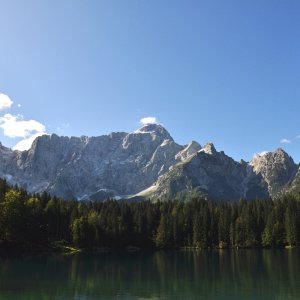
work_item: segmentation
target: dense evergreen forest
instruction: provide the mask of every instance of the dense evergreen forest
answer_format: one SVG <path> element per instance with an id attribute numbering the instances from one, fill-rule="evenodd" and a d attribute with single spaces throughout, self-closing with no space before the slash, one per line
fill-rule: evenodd
<path id="1" fill-rule="evenodd" d="M 67 201 L 50 196 L 46 193 L 39 195 L 32 195 L 23 190 L 16 187 L 10 187 L 5 180 L 0 180 L 0 247 L 7 244 L 24 245 L 32 247 L 42 247 L 50 249 L 53 245 L 58 243 L 83 248 L 124 248 L 129 246 L 143 248 L 166 248 L 173 249 L 183 247 L 210 248 L 243 247 L 273 247 L 300 246 L 300 198 L 298 193 L 288 195 L 279 200 L 263 200 L 216 203 L 200 199 L 193 199 L 183 202 L 177 200 L 153 203 L 149 202 L 130 203 L 110 200 L 100 202 L 94 201 L 89 202 Z"/>

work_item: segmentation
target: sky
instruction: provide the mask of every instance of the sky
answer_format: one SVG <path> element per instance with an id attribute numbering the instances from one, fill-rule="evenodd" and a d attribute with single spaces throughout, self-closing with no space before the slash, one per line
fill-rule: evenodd
<path id="1" fill-rule="evenodd" d="M 157 122 L 164 125 L 176 142 L 184 145 L 195 139 L 202 145 L 212 140 L 215 147 L 236 159 L 250 160 L 254 153 L 274 150 L 279 147 L 287 151 L 296 162 L 300 162 L 300 0 L 234 0 L 184 0 L 69 0 L 0 0 L 0 140 L 3 145 L 20 149 L 30 146 L 30 142 L 38 135 L 55 133 L 66 136 L 97 136 L 116 131 L 131 132 L 142 126 L 141 119 L 145 122 Z"/>

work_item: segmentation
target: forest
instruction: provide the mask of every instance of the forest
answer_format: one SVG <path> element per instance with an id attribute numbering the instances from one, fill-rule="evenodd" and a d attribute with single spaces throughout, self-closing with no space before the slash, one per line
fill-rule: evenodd
<path id="1" fill-rule="evenodd" d="M 5 180 L 0 180 L 0 248 L 9 245 L 21 246 L 30 249 L 50 249 L 56 244 L 67 245 L 81 249 L 98 249 L 102 248 L 117 249 L 124 249 L 128 247 L 133 247 L 145 249 L 210 248 L 233 248 L 280 247 L 294 247 L 300 245 L 300 200 L 299 193 L 289 194 L 277 200 L 260 200 L 246 201 L 242 199 L 237 202 L 214 202 L 199 198 L 186 199 L 186 201 L 171 200 L 162 202 L 158 200 L 154 202 L 147 201 L 131 203 L 123 201 L 108 200 L 104 201 L 68 201 L 51 196 L 46 193 L 40 194 L 30 194 L 21 188 L 9 186 Z"/>

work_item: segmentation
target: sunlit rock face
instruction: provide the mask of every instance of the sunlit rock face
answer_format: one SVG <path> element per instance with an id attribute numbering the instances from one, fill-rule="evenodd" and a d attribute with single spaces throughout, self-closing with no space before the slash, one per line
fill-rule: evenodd
<path id="1" fill-rule="evenodd" d="M 132 133 L 119 132 L 97 137 L 60 137 L 56 135 L 38 137 L 28 151 L 13 151 L 1 145 L 0 152 L 0 176 L 8 179 L 10 183 L 19 185 L 31 192 L 41 192 L 46 191 L 54 195 L 66 198 L 87 199 L 92 195 L 109 191 L 109 195 L 133 195 L 153 184 L 159 176 L 168 171 L 171 166 L 193 154 L 193 149 L 188 150 L 183 156 L 175 156 L 186 148 L 175 143 L 166 129 L 160 125 L 149 124 Z"/>
<path id="2" fill-rule="evenodd" d="M 194 141 L 186 145 L 180 145 L 175 142 L 169 133 L 162 125 L 154 124 L 149 124 L 131 133 L 118 132 L 96 137 L 61 137 L 54 134 L 37 137 L 28 151 L 15 151 L 0 145 L 0 177 L 7 179 L 9 183 L 18 185 L 26 189 L 30 192 L 39 193 L 44 191 L 62 198 L 83 200 L 92 199 L 104 199 L 108 197 L 121 198 L 128 198 L 138 195 L 148 199 L 185 197 L 190 194 L 200 195 L 217 200 L 230 200 L 266 198 L 288 191 L 291 184 L 297 185 L 297 171 L 299 167 L 283 150 L 256 155 L 250 163 L 244 162 L 236 162 L 222 151 L 218 152 L 212 143 L 208 143 L 203 147 Z"/>
<path id="3" fill-rule="evenodd" d="M 276 197 L 281 195 L 283 191 L 285 191 L 290 182 L 295 176 L 299 167 L 293 160 L 285 151 L 279 148 L 273 152 L 269 152 L 255 155 L 250 163 L 257 174 L 261 174 L 268 186 L 268 191 L 272 197 Z"/>

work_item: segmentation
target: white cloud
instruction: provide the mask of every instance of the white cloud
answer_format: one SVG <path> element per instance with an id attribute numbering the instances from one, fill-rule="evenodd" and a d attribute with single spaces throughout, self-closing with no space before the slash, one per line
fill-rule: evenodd
<path id="1" fill-rule="evenodd" d="M 39 136 L 46 134 L 46 130 L 45 126 L 41 123 L 35 120 L 25 120 L 22 114 L 14 115 L 7 113 L 0 117 L 0 127 L 3 131 L 4 135 L 11 138 L 22 138 L 22 140 L 17 143 L 13 148 L 15 150 L 26 150 L 30 148 L 33 141 Z M 0 110 L 8 109 L 12 106 L 13 102 L 6 94 L 0 93 Z M 21 104 L 17 104 L 18 109 L 22 107 Z"/>
<path id="2" fill-rule="evenodd" d="M 37 137 L 44 135 L 46 135 L 46 133 L 42 132 L 38 132 L 29 137 L 22 140 L 16 144 L 13 148 L 13 150 L 18 150 L 20 151 L 29 150 L 32 144 Z"/>
<path id="3" fill-rule="evenodd" d="M 297 139 L 300 139 L 300 135 L 299 136 L 298 134 Z"/>
<path id="4" fill-rule="evenodd" d="M 0 110 L 2 110 L 10 108 L 12 106 L 13 102 L 7 95 L 0 93 Z"/>
<path id="5" fill-rule="evenodd" d="M 141 119 L 140 122 L 142 125 L 155 124 L 157 124 L 158 123 L 156 117 L 145 117 Z"/>
<path id="6" fill-rule="evenodd" d="M 285 144 L 289 144 L 292 142 L 288 139 L 284 138 L 280 140 L 280 143 Z"/>
<path id="7" fill-rule="evenodd" d="M 3 130 L 4 135 L 5 135 L 12 138 L 18 137 L 27 138 L 32 135 L 36 133 L 45 133 L 45 126 L 39 122 L 35 120 L 29 120 L 27 121 L 23 120 L 23 115 L 18 115 L 6 114 L 2 117 L 0 117 L 0 126 Z"/>

